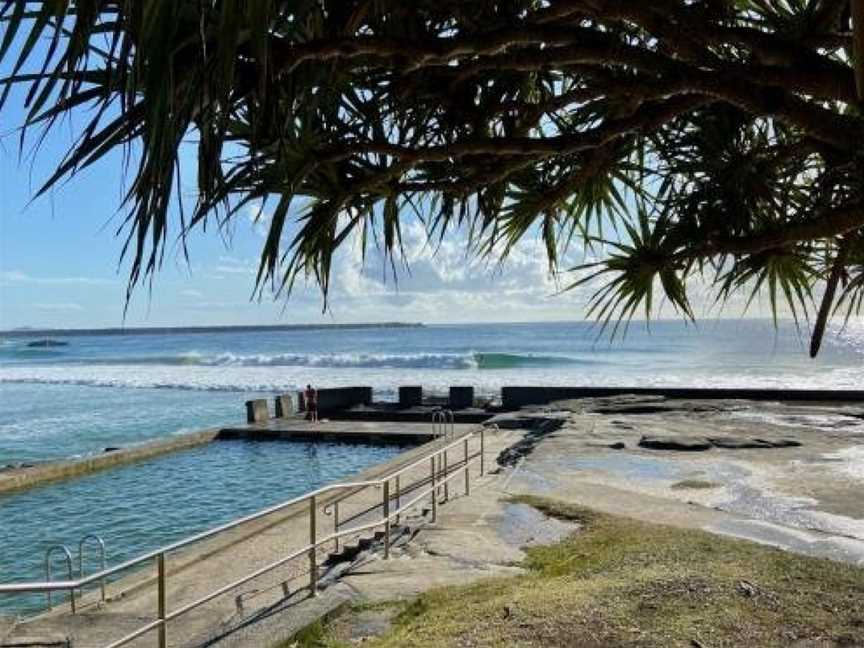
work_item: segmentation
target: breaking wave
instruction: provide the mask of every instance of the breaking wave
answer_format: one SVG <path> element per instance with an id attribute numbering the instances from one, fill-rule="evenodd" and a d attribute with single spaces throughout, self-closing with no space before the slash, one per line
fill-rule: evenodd
<path id="1" fill-rule="evenodd" d="M 63 364 L 199 366 L 210 367 L 266 367 L 271 366 L 337 368 L 365 368 L 482 370 L 507 369 L 526 367 L 548 367 L 561 365 L 592 364 L 592 361 L 564 357 L 527 354 L 491 353 L 466 353 L 462 354 L 434 353 L 400 354 L 350 353 L 318 354 L 304 354 L 290 353 L 245 355 L 232 353 L 206 354 L 195 352 L 187 352 L 173 355 L 160 355 L 133 357 L 90 358 L 84 359 L 68 358 Z M 27 359 L 47 357 L 43 354 L 30 356 Z"/>

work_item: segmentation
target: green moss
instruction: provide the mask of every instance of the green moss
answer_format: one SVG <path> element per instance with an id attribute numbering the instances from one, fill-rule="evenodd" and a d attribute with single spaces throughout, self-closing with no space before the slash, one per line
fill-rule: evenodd
<path id="1" fill-rule="evenodd" d="M 677 482 L 671 485 L 671 488 L 676 490 L 695 489 L 711 489 L 720 487 L 721 485 L 717 483 L 708 481 L 692 479 L 688 479 Z"/>
<path id="2" fill-rule="evenodd" d="M 335 638 L 331 632 L 327 624 L 323 621 L 317 621 L 298 632 L 294 637 L 286 642 L 279 644 L 278 648 L 348 648 L 347 644 Z"/>
<path id="3" fill-rule="evenodd" d="M 555 517 L 579 522 L 583 530 L 554 545 L 528 549 L 525 565 L 530 571 L 523 576 L 485 580 L 466 586 L 440 588 L 423 594 L 401 611 L 388 634 L 364 645 L 373 647 L 470 645 L 615 646 L 785 646 L 798 642 L 815 642 L 826 645 L 858 645 L 864 642 L 864 570 L 845 564 L 795 555 L 755 544 L 711 535 L 704 532 L 649 524 L 602 514 L 569 504 L 537 498 L 517 498 Z"/>

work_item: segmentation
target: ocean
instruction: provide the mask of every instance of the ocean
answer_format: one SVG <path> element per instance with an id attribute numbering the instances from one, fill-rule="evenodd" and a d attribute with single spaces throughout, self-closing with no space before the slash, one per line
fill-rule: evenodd
<path id="1" fill-rule="evenodd" d="M 299 389 L 309 382 L 318 387 L 371 385 L 377 400 L 395 400 L 399 385 L 421 384 L 427 391 L 445 393 L 450 385 L 474 385 L 478 395 L 497 396 L 504 385 L 548 385 L 857 388 L 864 382 L 864 323 L 857 321 L 829 332 L 820 357 L 812 361 L 807 354 L 807 336 L 788 321 L 775 328 L 770 320 L 727 320 L 702 321 L 697 327 L 674 320 L 632 325 L 624 338 L 611 341 L 590 323 L 486 324 L 403 327 L 273 330 L 225 329 L 202 333 L 164 331 L 157 334 L 101 335 L 49 335 L 67 346 L 36 348 L 26 346 L 35 338 L 0 335 L 0 465 L 86 455 L 192 429 L 243 421 L 245 399 Z"/>
<path id="2" fill-rule="evenodd" d="M 566 385 L 860 388 L 864 374 L 864 326 L 832 330 L 818 360 L 808 359 L 805 339 L 787 322 L 776 331 L 770 322 L 721 320 L 688 327 L 679 322 L 656 322 L 649 330 L 635 325 L 624 340 L 598 339 L 598 329 L 586 323 L 505 324 L 327 329 L 175 331 L 123 335 L 51 333 L 0 337 L 0 467 L 92 454 L 194 429 L 243 421 L 245 399 L 301 389 L 308 381 L 316 386 L 371 385 L 376 399 L 395 400 L 399 385 L 420 384 L 430 392 L 445 393 L 450 385 L 474 385 L 478 394 L 496 398 L 502 385 Z M 45 550 L 60 543 L 74 548 L 85 533 L 100 533 L 108 547 L 108 563 L 113 565 L 157 547 L 281 501 L 386 460 L 403 451 L 403 447 L 325 443 L 264 444 L 224 441 L 65 481 L 0 496 L 0 582 L 42 579 Z M 0 597 L 0 615 L 35 612 L 44 608 L 44 596 Z M 29 343 L 47 336 L 66 345 L 32 348 Z"/>

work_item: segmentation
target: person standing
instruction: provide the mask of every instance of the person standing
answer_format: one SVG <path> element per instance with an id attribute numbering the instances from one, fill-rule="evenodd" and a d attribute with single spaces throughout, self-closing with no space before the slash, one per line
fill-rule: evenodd
<path id="1" fill-rule="evenodd" d="M 317 391 L 308 383 L 306 389 L 304 392 L 304 398 L 305 408 L 307 413 L 306 418 L 314 423 L 318 423 L 318 414 Z"/>

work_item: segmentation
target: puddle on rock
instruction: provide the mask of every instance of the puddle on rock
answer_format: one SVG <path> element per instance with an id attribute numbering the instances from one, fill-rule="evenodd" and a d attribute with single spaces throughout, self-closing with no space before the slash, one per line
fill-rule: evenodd
<path id="1" fill-rule="evenodd" d="M 771 491 L 770 485 L 762 484 L 758 478 L 735 466 L 714 465 L 705 469 L 711 481 L 721 481 L 725 487 L 724 496 L 713 504 L 716 508 L 760 521 L 806 530 L 817 530 L 824 533 L 850 536 L 864 540 L 864 521 L 818 510 L 819 501 L 813 498 L 782 495 Z"/>
<path id="2" fill-rule="evenodd" d="M 716 533 L 749 540 L 758 543 L 777 547 L 808 555 L 827 558 L 864 566 L 864 542 L 854 539 L 835 536 L 826 536 L 784 527 L 760 520 L 725 520 L 706 526 L 705 530 Z"/>
<path id="3" fill-rule="evenodd" d="M 692 473 L 692 467 L 680 466 L 680 461 L 627 454 L 606 455 L 581 457 L 562 457 L 558 462 L 562 467 L 572 470 L 589 470 L 606 472 L 628 480 L 640 479 L 657 480 L 678 480 L 686 473 Z"/>
<path id="4" fill-rule="evenodd" d="M 859 445 L 846 448 L 833 453 L 826 454 L 822 456 L 823 461 L 839 464 L 835 467 L 840 473 L 858 480 L 864 481 L 864 446 Z"/>
<path id="5" fill-rule="evenodd" d="M 548 517 L 533 507 L 523 503 L 509 503 L 505 507 L 502 521 L 498 529 L 498 534 L 507 544 L 517 547 L 526 547 L 552 544 L 564 538 L 580 528 L 578 524 Z"/>
<path id="6" fill-rule="evenodd" d="M 759 413 L 745 410 L 729 412 L 729 418 L 760 423 L 767 423 L 785 427 L 806 428 L 817 430 L 832 430 L 859 427 L 864 424 L 860 418 L 844 414 L 787 414 Z"/>

